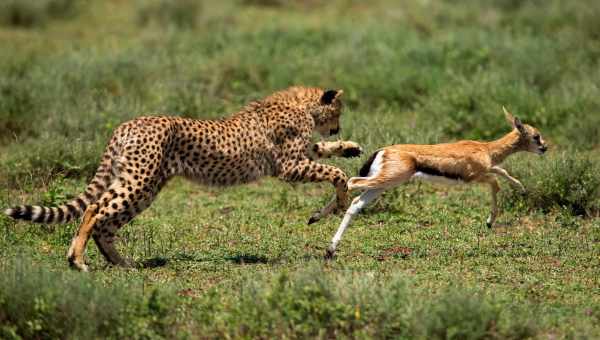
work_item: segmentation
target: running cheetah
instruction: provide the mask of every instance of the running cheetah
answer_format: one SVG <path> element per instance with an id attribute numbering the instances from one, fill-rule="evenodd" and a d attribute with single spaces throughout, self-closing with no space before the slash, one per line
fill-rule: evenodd
<path id="1" fill-rule="evenodd" d="M 133 262 L 120 256 L 114 245 L 117 231 L 150 205 L 165 183 L 174 176 L 182 176 L 203 184 L 225 186 L 251 182 L 263 176 L 275 176 L 288 182 L 307 181 L 329 181 L 336 187 L 336 195 L 330 203 L 311 217 L 309 224 L 336 210 L 344 209 L 347 204 L 347 176 L 339 168 L 314 162 L 314 158 L 336 156 L 351 157 L 360 155 L 361 150 L 358 144 L 346 141 L 309 143 L 313 130 L 325 137 L 338 133 L 342 104 L 340 98 L 343 90 L 328 90 L 296 86 L 277 92 L 261 100 L 250 103 L 235 115 L 221 120 L 199 120 L 165 116 L 141 117 L 124 123 L 117 128 L 109 142 L 95 176 L 84 192 L 72 201 L 58 207 L 20 206 L 5 210 L 9 217 L 40 223 L 64 223 L 83 214 L 83 219 L 72 241 L 67 257 L 71 266 L 82 271 L 89 270 L 84 261 L 85 246 L 91 235 L 102 254 L 109 263 L 125 267 L 134 266 Z"/>

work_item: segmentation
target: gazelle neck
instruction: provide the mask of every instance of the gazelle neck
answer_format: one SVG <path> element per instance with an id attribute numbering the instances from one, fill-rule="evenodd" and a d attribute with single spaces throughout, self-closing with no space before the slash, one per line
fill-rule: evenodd
<path id="1" fill-rule="evenodd" d="M 514 129 L 514 130 L 497 140 L 487 143 L 488 148 L 490 157 L 492 161 L 492 165 L 496 165 L 502 163 L 508 156 L 521 150 L 520 149 L 520 135 L 518 130 Z"/>

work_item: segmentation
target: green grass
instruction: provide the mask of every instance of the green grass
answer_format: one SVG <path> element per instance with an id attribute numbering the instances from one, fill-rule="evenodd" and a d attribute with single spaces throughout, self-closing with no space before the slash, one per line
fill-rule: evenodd
<path id="1" fill-rule="evenodd" d="M 86 254 L 93 273 L 81 274 L 69 271 L 65 255 L 77 224 L 41 226 L 0 219 L 0 338 L 136 337 L 140 338 L 223 337 L 267 338 L 340 337 L 371 338 L 600 338 L 600 189 L 598 152 L 600 145 L 599 5 L 594 1 L 386 1 L 193 1 L 6 1 L 7 11 L 0 10 L 0 42 L 12 48 L 0 48 L 0 208 L 23 203 L 56 204 L 81 192 L 97 165 L 102 149 L 116 125 L 138 115 L 161 113 L 211 119 L 231 113 L 249 101 L 296 83 L 344 89 L 345 106 L 341 138 L 359 141 L 367 153 L 359 160 L 328 160 L 353 175 L 370 152 L 383 145 L 398 143 L 431 143 L 467 138 L 493 140 L 508 130 L 500 109 L 504 106 L 539 129 L 552 146 L 547 157 L 521 154 L 508 160 L 506 166 L 529 190 L 524 198 L 502 182 L 500 226 L 488 231 L 484 223 L 489 207 L 489 192 L 483 187 L 444 187 L 413 183 L 391 191 L 362 213 L 345 235 L 334 263 L 320 260 L 341 218 L 335 216 L 307 227 L 309 214 L 326 203 L 333 190 L 326 184 L 289 185 L 270 178 L 239 187 L 217 189 L 191 185 L 180 178 L 169 183 L 151 207 L 120 232 L 119 250 L 139 261 L 167 261 L 165 266 L 140 270 L 109 268 L 92 241 Z"/>
<path id="2" fill-rule="evenodd" d="M 14 0 L 4 0 L 0 6 L 0 25 L 24 28 L 44 27 L 53 20 L 68 19 L 75 17 L 78 13 L 82 6 L 82 0 L 40 0 L 36 1 L 28 0 L 24 1 Z"/>

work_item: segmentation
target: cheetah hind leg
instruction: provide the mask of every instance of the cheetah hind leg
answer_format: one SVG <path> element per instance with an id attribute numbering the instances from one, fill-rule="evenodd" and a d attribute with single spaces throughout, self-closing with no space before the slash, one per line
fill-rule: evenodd
<path id="1" fill-rule="evenodd" d="M 94 231 L 93 238 L 99 250 L 104 257 L 110 264 L 126 268 L 134 268 L 138 267 L 134 261 L 129 259 L 124 258 L 119 254 L 114 245 L 115 237 L 114 235 L 101 234 Z"/>
<path id="2" fill-rule="evenodd" d="M 120 183 L 116 183 L 110 188 L 115 189 L 113 193 L 109 192 L 99 200 L 104 203 L 104 206 L 97 215 L 98 221 L 94 227 L 93 238 L 100 252 L 106 260 L 112 265 L 129 268 L 139 268 L 142 266 L 132 260 L 121 256 L 115 247 L 117 231 L 128 223 L 150 205 L 163 184 L 157 182 L 154 178 L 147 185 L 138 187 L 124 186 Z M 139 180 L 145 182 L 145 178 L 139 178 Z M 128 195 L 122 195 L 128 193 Z"/>
<path id="3" fill-rule="evenodd" d="M 87 272 L 89 267 L 85 264 L 84 257 L 86 245 L 96 223 L 97 205 L 94 204 L 89 206 L 86 210 L 84 216 L 76 234 L 73 239 L 67 254 L 67 258 L 70 266 L 76 270 Z"/>
<path id="4" fill-rule="evenodd" d="M 133 217 L 137 214 L 130 211 L 127 211 L 123 205 L 121 205 L 121 209 L 116 211 L 108 217 L 104 215 L 100 222 L 95 225 L 92 236 L 100 252 L 106 260 L 108 262 L 113 265 L 128 268 L 137 267 L 134 261 L 124 258 L 121 256 L 115 247 L 116 235 L 117 230 L 133 219 Z M 116 199 L 107 203 L 110 207 L 112 202 L 120 202 Z"/>

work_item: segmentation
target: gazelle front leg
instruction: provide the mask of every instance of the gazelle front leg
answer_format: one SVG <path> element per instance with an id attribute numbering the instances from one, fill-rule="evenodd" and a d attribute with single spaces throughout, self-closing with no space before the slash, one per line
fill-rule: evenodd
<path id="1" fill-rule="evenodd" d="M 491 197 L 492 198 L 491 203 L 491 209 L 490 214 L 486 221 L 487 228 L 491 228 L 495 222 L 498 214 L 497 199 L 497 194 L 500 189 L 499 185 L 497 181 L 493 176 L 490 176 L 485 178 L 482 182 L 488 183 L 490 187 Z"/>
<path id="2" fill-rule="evenodd" d="M 503 177 L 509 181 L 513 187 L 515 186 L 519 188 L 522 193 L 524 193 L 527 191 L 520 181 L 513 177 L 504 169 L 498 166 L 493 166 L 489 171 L 493 173 Z"/>
<path id="3" fill-rule="evenodd" d="M 347 210 L 341 223 L 338 229 L 331 242 L 331 244 L 327 250 L 325 256 L 326 259 L 330 259 L 334 256 L 336 248 L 345 230 L 349 225 L 355 215 L 373 200 L 381 194 L 385 189 L 372 189 L 362 193 L 362 194 L 354 199 L 351 205 Z"/>

